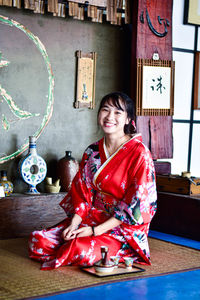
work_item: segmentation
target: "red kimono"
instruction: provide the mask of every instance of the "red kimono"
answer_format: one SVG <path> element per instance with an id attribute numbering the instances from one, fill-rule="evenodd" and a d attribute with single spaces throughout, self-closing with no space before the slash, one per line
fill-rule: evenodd
<path id="1" fill-rule="evenodd" d="M 156 211 L 156 203 L 157 197 L 154 166 L 150 152 L 144 145 L 140 134 L 138 134 L 122 145 L 113 155 L 109 157 L 103 138 L 99 141 L 89 146 L 84 153 L 81 163 L 79 171 L 74 178 L 70 192 L 66 196 L 60 204 L 65 211 L 67 215 L 66 219 L 52 228 L 33 232 L 30 237 L 29 244 L 29 253 L 31 258 L 36 259 L 43 262 L 42 267 L 43 270 L 56 268 L 64 265 L 92 265 L 101 258 L 100 246 L 104 245 L 108 246 L 109 250 L 108 255 L 129 256 L 134 257 L 134 261 L 139 263 L 150 264 L 150 257 L 147 237 L 149 228 L 150 222 Z M 123 222 L 120 225 L 99 236 L 81 237 L 68 241 L 64 241 L 61 236 L 62 231 L 68 226 L 74 213 L 78 214 L 82 219 L 80 226 L 95 226 L 105 221 L 113 216 Z"/>

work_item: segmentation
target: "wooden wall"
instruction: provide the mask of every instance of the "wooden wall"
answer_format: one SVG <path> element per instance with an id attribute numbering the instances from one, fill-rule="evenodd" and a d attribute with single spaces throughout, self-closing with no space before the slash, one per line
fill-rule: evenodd
<path id="1" fill-rule="evenodd" d="M 139 1 L 134 1 L 133 14 L 132 52 L 132 60 L 131 67 L 132 71 L 131 88 L 131 94 L 133 98 L 135 98 L 136 92 L 136 58 L 152 59 L 154 53 L 158 53 L 160 60 L 172 60 L 172 8 L 173 0 L 164 1 L 148 0 L 141 0 Z M 166 116 L 162 117 L 158 116 L 137 116 L 137 125 L 138 131 L 142 133 L 144 143 L 148 146 L 152 153 L 154 159 L 165 158 L 172 158 L 173 154 L 172 122 L 172 116 Z M 147 11 L 152 25 L 156 33 L 153 33 L 148 24 L 147 19 Z M 165 25 L 167 29 L 167 35 L 162 36 L 165 31 Z M 162 24 L 159 24 L 158 17 L 162 18 Z M 167 19 L 169 23 L 169 26 L 165 24 Z"/>

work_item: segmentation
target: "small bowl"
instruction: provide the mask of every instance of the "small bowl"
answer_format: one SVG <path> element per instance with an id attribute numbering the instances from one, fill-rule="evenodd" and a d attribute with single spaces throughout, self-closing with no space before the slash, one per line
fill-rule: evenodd
<path id="1" fill-rule="evenodd" d="M 95 271 L 101 273 L 109 273 L 113 271 L 115 267 L 114 263 L 110 261 L 106 264 L 102 264 L 102 260 L 97 261 L 94 265 Z"/>
<path id="2" fill-rule="evenodd" d="M 113 265 L 104 266 L 100 266 L 94 265 L 95 271 L 99 273 L 108 273 L 112 272 L 115 268 L 115 266 Z"/>

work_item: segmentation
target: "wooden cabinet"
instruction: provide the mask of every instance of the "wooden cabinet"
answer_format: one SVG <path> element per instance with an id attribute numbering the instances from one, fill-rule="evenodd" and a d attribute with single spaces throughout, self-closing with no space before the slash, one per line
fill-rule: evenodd
<path id="1" fill-rule="evenodd" d="M 0 200 L 0 239 L 4 239 L 11 238 L 28 236 L 32 231 L 52 226 L 64 219 L 66 215 L 63 209 L 59 205 L 59 204 L 67 193 L 50 194 L 45 193 L 33 196 L 20 194 L 14 194 L 8 197 L 2 198 Z"/>

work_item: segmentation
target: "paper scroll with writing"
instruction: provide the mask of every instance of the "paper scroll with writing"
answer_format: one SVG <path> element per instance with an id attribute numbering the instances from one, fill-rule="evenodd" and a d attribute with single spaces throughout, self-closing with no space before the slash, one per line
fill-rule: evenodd
<path id="1" fill-rule="evenodd" d="M 85 107 L 92 108 L 93 110 L 95 103 L 95 88 L 96 66 L 96 54 L 95 52 L 87 53 L 87 54 L 80 52 L 82 51 L 77 51 L 76 55 L 77 57 L 77 82 L 75 108 Z"/>

